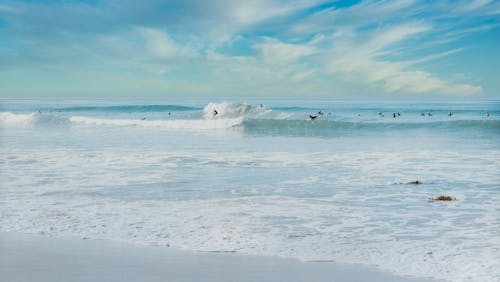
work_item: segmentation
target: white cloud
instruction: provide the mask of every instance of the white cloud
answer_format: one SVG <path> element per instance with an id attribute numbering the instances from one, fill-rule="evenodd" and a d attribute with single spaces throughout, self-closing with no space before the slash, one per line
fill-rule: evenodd
<path id="1" fill-rule="evenodd" d="M 430 93 L 453 94 L 475 94 L 482 91 L 481 87 L 465 84 L 453 84 L 442 80 L 424 71 L 399 71 L 388 75 L 385 79 L 384 85 L 387 90 L 391 92 L 416 93 Z"/>
<path id="2" fill-rule="evenodd" d="M 253 45 L 254 49 L 258 50 L 263 59 L 271 63 L 275 63 L 295 61 L 312 54 L 316 52 L 315 48 L 309 45 L 301 44 L 295 44 L 285 43 L 273 38 L 266 38 L 264 42 Z"/>
<path id="3" fill-rule="evenodd" d="M 38 66 L 53 68 L 58 64 L 61 73 L 83 68 L 87 74 L 100 73 L 119 77 L 121 73 L 132 74 L 139 81 L 159 80 L 158 87 L 168 85 L 169 89 L 213 93 L 323 93 L 330 93 L 334 88 L 343 93 L 362 85 L 367 93 L 450 93 L 471 94 L 480 92 L 482 87 L 454 81 L 471 81 L 471 78 L 457 79 L 452 73 L 444 75 L 428 71 L 423 63 L 455 54 L 463 49 L 456 45 L 444 48 L 438 41 L 455 43 L 465 35 L 496 28 L 496 24 L 461 24 L 465 21 L 452 21 L 459 13 L 452 13 L 456 2 L 426 3 L 416 0 L 376 1 L 362 1 L 346 8 L 326 8 L 307 17 L 300 16 L 304 11 L 328 1 L 318 0 L 287 1 L 283 0 L 256 1 L 234 0 L 206 1 L 187 0 L 165 4 L 179 9 L 170 15 L 168 11 L 150 11 L 145 5 L 135 3 L 111 5 L 118 13 L 92 6 L 76 4 L 58 6 L 41 4 L 35 7 L 28 4 L 16 4 L 15 8 L 22 10 L 22 17 L 5 17 L 12 23 L 17 21 L 20 27 L 12 32 L 18 40 L 17 45 L 33 42 L 33 53 L 27 48 L 15 50 L 15 56 L 0 53 L 0 66 L 33 70 Z M 464 9 L 475 11 L 463 15 L 498 12 L 498 4 L 484 1 L 460 2 Z M 11 12 L 12 8 L 0 4 L 0 12 Z M 66 16 L 56 21 L 51 20 L 60 14 Z M 267 33 L 267 38 L 254 35 Z M 48 30 L 45 36 L 36 34 Z M 94 18 L 96 22 L 89 22 L 87 18 Z M 428 51 L 438 46 L 439 51 Z"/>
<path id="4" fill-rule="evenodd" d="M 300 0 L 296 1 L 270 0 L 255 0 L 253 1 L 230 1 L 231 4 L 228 5 L 228 17 L 236 23 L 244 25 L 251 25 L 273 18 L 287 16 L 295 13 L 299 11 L 328 1 L 322 0 Z"/>
<path id="5" fill-rule="evenodd" d="M 361 40 L 351 34 L 346 38 L 335 36 L 336 45 L 327 56 L 329 63 L 327 67 L 328 71 L 350 81 L 365 83 L 369 88 L 380 87 L 385 91 L 392 93 L 400 92 L 407 93 L 472 94 L 481 92 L 481 87 L 472 85 L 448 82 L 423 70 L 413 69 L 415 64 L 453 54 L 459 50 L 452 50 L 418 59 L 406 61 L 393 61 L 380 55 L 386 55 L 394 44 L 402 43 L 418 34 L 431 30 L 429 25 L 421 23 L 406 23 L 383 30 L 375 30 L 369 40 Z M 367 34 L 358 35 L 359 38 Z"/>
<path id="6" fill-rule="evenodd" d="M 159 58 L 168 59 L 181 59 L 196 56 L 197 53 L 195 49 L 186 44 L 180 45 L 173 41 L 166 32 L 157 29 L 144 27 L 139 27 L 137 28 L 146 41 L 147 50 L 149 51 L 151 55 Z"/>
<path id="7" fill-rule="evenodd" d="M 469 1 L 465 1 L 462 3 L 458 3 L 457 8 L 453 10 L 456 12 L 462 12 L 460 13 L 468 12 L 480 9 L 486 6 L 492 2 L 494 2 L 491 0 L 467 0 Z"/>
<path id="8" fill-rule="evenodd" d="M 296 23 L 292 26 L 292 31 L 303 34 L 313 34 L 319 32 L 334 31 L 340 29 L 358 28 L 362 26 L 384 21 L 390 18 L 403 18 L 409 14 L 413 13 L 412 7 L 416 2 L 416 0 L 397 0 L 395 1 L 362 1 L 357 4 L 347 8 L 331 8 L 319 11 L 303 20 Z"/>
<path id="9" fill-rule="evenodd" d="M 16 13 L 16 9 L 10 6 L 4 5 L 0 5 L 0 13 Z"/>

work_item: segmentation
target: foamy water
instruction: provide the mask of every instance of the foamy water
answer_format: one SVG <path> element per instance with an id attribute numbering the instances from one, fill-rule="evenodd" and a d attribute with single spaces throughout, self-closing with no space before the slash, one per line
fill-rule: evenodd
<path id="1" fill-rule="evenodd" d="M 86 105 L 46 104 L 6 101 L 0 116 L 1 133 L 0 172 L 1 187 L 0 210 L 1 230 L 45 234 L 51 236 L 75 235 L 88 238 L 117 240 L 163 247 L 168 246 L 200 251 L 225 251 L 296 258 L 307 261 L 332 261 L 372 265 L 399 274 L 459 281 L 498 281 L 500 277 L 500 136 L 498 103 L 417 104 L 397 103 L 369 107 L 359 104 L 329 102 L 287 104 L 283 100 L 265 104 L 225 103 L 153 105 L 100 105 L 87 101 Z M 457 202 L 428 202 L 427 198 L 442 194 L 457 197 Z M 400 184 L 417 179 L 424 182 L 420 185 Z M 314 122 L 307 119 L 309 114 L 319 116 Z M 393 119 L 392 112 L 402 114 Z"/>

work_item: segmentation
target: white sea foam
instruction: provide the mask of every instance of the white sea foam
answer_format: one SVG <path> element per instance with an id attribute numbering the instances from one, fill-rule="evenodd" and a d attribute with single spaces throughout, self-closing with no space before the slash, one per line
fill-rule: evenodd
<path id="1" fill-rule="evenodd" d="M 203 110 L 204 117 L 207 119 L 231 119 L 243 117 L 250 117 L 255 118 L 260 117 L 271 112 L 271 110 L 259 105 L 257 106 L 253 106 L 243 103 L 234 103 L 225 102 L 221 103 L 210 103 L 205 106 Z"/>
<path id="2" fill-rule="evenodd" d="M 70 121 L 74 124 L 79 125 L 117 126 L 132 126 L 155 127 L 169 129 L 188 129 L 195 130 L 199 129 L 203 130 L 232 128 L 241 124 L 244 118 L 221 119 L 205 120 L 207 119 L 189 120 L 152 120 L 130 119 L 110 119 L 94 118 L 78 116 L 70 117 Z"/>
<path id="3" fill-rule="evenodd" d="M 92 238 L 128 241 L 141 244 L 164 245 L 203 251 L 236 251 L 242 253 L 290 257 L 306 260 L 332 260 L 340 262 L 370 264 L 403 275 L 426 276 L 454 281 L 496 281 L 500 274 L 500 261 L 497 208 L 500 200 L 494 190 L 476 188 L 499 183 L 495 170 L 500 164 L 499 153 L 484 155 L 418 151 L 398 152 L 353 152 L 330 154 L 306 154 L 287 152 L 244 152 L 176 151 L 162 152 L 142 150 L 86 151 L 37 150 L 20 152 L 3 150 L 0 159 L 3 165 L 0 229 L 7 231 L 38 232 L 51 235 L 73 235 Z M 316 169 L 315 177 L 297 172 L 286 177 L 267 180 L 268 185 L 248 184 L 253 189 L 245 190 L 229 178 L 226 183 L 212 186 L 207 176 L 214 177 L 231 176 L 221 172 L 237 168 L 257 172 L 270 170 L 286 172 L 298 167 L 311 167 Z M 453 176 L 455 183 L 466 183 L 480 172 L 484 177 L 470 189 L 452 191 L 459 201 L 448 203 L 427 203 L 426 197 L 446 192 L 446 188 L 423 185 L 397 185 L 367 186 L 367 181 L 379 183 L 391 178 L 396 182 L 426 176 L 425 182 L 434 183 Z M 440 160 L 438 166 L 449 166 L 449 175 L 432 167 L 418 167 L 419 163 L 427 159 Z M 322 191 L 330 191 L 330 197 L 299 197 L 304 186 L 307 192 L 320 195 Z M 212 194 L 216 188 L 236 190 L 229 196 L 216 197 Z M 201 178 L 202 188 L 197 183 L 183 187 L 187 181 L 193 181 L 191 169 Z M 195 194 L 180 200 L 175 197 L 187 194 L 193 189 Z M 219 166 L 220 174 L 213 170 Z M 401 171 L 414 171 L 410 175 Z"/>
<path id="4" fill-rule="evenodd" d="M 11 126 L 28 125 L 32 123 L 36 118 L 38 114 L 37 113 L 23 114 L 8 112 L 0 112 L 0 125 L 3 126 Z"/>
<path id="5" fill-rule="evenodd" d="M 23 114 L 7 112 L 0 112 L 0 126 L 8 127 L 13 126 L 49 125 L 55 126 L 73 124 L 73 125 L 116 126 L 127 126 L 150 127 L 169 129 L 203 130 L 222 129 L 226 129 L 238 126 L 243 122 L 243 116 L 231 118 L 207 119 L 186 119 L 156 120 L 100 118 L 80 116 L 76 116 L 68 117 L 49 114 L 32 113 L 28 114 Z"/>

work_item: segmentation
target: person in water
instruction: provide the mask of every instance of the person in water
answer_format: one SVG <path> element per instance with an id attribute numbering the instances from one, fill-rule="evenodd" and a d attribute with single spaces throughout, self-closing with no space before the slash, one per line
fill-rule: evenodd
<path id="1" fill-rule="evenodd" d="M 425 116 L 425 113 L 421 112 L 421 116 Z"/>
<path id="2" fill-rule="evenodd" d="M 401 115 L 398 111 L 397 116 L 401 116 Z"/>
<path id="3" fill-rule="evenodd" d="M 214 109 L 213 112 L 213 116 L 215 117 L 218 113 L 216 109 Z"/>
<path id="4" fill-rule="evenodd" d="M 317 118 L 317 116 L 311 115 L 309 115 L 310 120 L 313 120 Z"/>
<path id="5" fill-rule="evenodd" d="M 432 114 L 430 113 L 428 113 L 428 116 L 432 116 Z"/>
<path id="6" fill-rule="evenodd" d="M 393 113 L 393 118 L 396 118 L 396 113 Z"/>
<path id="7" fill-rule="evenodd" d="M 488 112 L 486 112 L 486 117 L 489 117 L 490 115 L 490 113 Z"/>
<path id="8" fill-rule="evenodd" d="M 450 118 L 452 116 L 452 112 L 449 112 L 448 115 Z"/>

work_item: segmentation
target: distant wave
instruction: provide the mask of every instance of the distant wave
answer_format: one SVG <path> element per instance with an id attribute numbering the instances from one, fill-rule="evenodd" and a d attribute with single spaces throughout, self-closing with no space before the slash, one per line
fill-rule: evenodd
<path id="1" fill-rule="evenodd" d="M 25 114 L 21 114 L 9 112 L 0 112 L 0 126 L 29 126 L 27 125 L 41 126 L 45 125 L 52 126 L 66 126 L 70 125 L 69 119 L 63 116 L 53 115 L 49 114 L 33 113 Z"/>
<path id="2" fill-rule="evenodd" d="M 342 121 L 326 119 L 312 121 L 304 119 L 290 119 L 280 113 L 274 116 L 270 115 L 271 110 L 264 107 L 229 103 L 210 103 L 203 109 L 204 119 L 121 119 L 80 116 L 68 116 L 57 114 L 37 113 L 22 113 L 0 112 L 0 125 L 5 127 L 20 126 L 51 126 L 55 127 L 62 126 L 119 126 L 152 127 L 180 130 L 196 130 L 227 129 L 239 126 L 243 128 L 245 132 L 261 134 L 294 135 L 306 136 L 311 135 L 327 135 L 331 133 L 355 131 L 420 129 L 419 128 L 442 130 L 483 129 L 488 129 L 500 132 L 500 120 L 493 119 L 430 121 L 402 121 L 398 120 L 376 121 Z"/>
<path id="3" fill-rule="evenodd" d="M 232 103 L 224 102 L 222 103 L 210 103 L 205 106 L 203 110 L 203 116 L 207 119 L 214 119 L 237 118 L 241 117 L 246 118 L 255 118 L 260 117 L 267 114 L 273 110 L 268 109 L 263 106 L 254 106 L 243 103 Z"/>
<path id="4" fill-rule="evenodd" d="M 72 124 L 79 125 L 113 126 L 134 126 L 153 127 L 169 129 L 201 130 L 218 129 L 227 129 L 241 125 L 243 118 L 223 119 L 215 119 L 209 120 L 205 119 L 181 120 L 176 119 L 170 120 L 148 120 L 126 119 L 111 119 L 93 118 L 77 116 L 69 118 Z"/>
<path id="5" fill-rule="evenodd" d="M 31 123 L 35 118 L 36 113 L 25 114 L 21 114 L 9 112 L 1 112 L 0 115 L 0 124 L 5 125 L 26 125 L 31 124 Z"/>
<path id="6" fill-rule="evenodd" d="M 72 116 L 68 117 L 49 114 L 32 113 L 28 114 L 20 114 L 8 112 L 0 112 L 0 125 L 5 127 L 30 126 L 66 126 L 70 125 L 81 126 L 128 126 L 151 127 L 170 129 L 202 130 L 217 129 L 228 129 L 242 124 L 243 118 L 217 119 L 181 119 L 163 120 L 159 119 L 153 120 L 131 119 L 116 119 L 98 118 L 79 116 Z"/>

